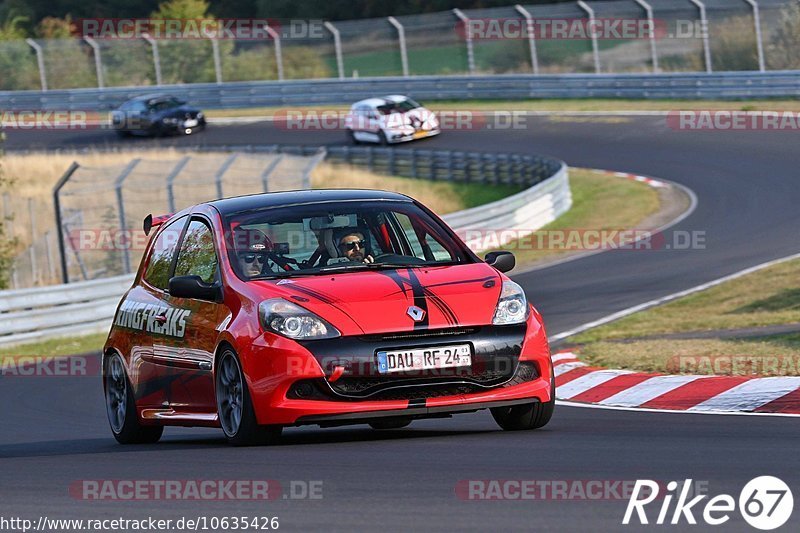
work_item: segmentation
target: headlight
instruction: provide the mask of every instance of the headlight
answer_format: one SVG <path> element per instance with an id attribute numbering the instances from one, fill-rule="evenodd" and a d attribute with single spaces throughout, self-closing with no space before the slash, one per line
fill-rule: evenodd
<path id="1" fill-rule="evenodd" d="M 340 336 L 340 332 L 326 321 L 307 310 L 293 303 L 281 298 L 275 298 L 261 302 L 259 306 L 259 317 L 264 328 L 291 339 L 317 339 L 332 338 Z"/>
<path id="2" fill-rule="evenodd" d="M 197 119 L 202 119 L 204 115 L 203 114 L 202 112 L 198 112 L 196 116 Z"/>
<path id="3" fill-rule="evenodd" d="M 512 281 L 504 281 L 499 299 L 493 319 L 493 325 L 503 325 L 523 323 L 527 320 L 529 308 L 526 297 L 523 290 L 519 285 Z"/>

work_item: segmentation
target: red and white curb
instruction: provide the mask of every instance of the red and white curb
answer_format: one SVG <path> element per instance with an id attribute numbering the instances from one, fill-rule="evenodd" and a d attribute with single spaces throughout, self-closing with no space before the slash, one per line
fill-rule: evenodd
<path id="1" fill-rule="evenodd" d="M 668 188 L 669 184 L 663 181 L 645 176 L 630 173 L 599 170 L 595 170 L 595 172 L 603 174 L 627 179 L 647 184 L 651 187 L 656 188 Z"/>
<path id="2" fill-rule="evenodd" d="M 698 412 L 765 413 L 800 414 L 800 377 L 761 377 L 678 375 L 668 375 L 592 367 L 580 361 L 574 352 L 562 352 L 552 355 L 556 380 L 556 399 L 612 407 Z"/>

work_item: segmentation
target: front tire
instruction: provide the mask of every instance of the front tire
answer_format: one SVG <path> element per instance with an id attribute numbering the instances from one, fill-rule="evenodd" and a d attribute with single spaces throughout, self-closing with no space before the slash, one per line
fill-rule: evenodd
<path id="1" fill-rule="evenodd" d="M 491 413 L 495 421 L 503 430 L 512 431 L 537 429 L 546 425 L 550 420 L 554 411 L 556 390 L 555 379 L 553 370 L 551 365 L 551 390 L 550 399 L 547 403 L 535 402 L 516 406 L 492 408 Z"/>
<path id="2" fill-rule="evenodd" d="M 104 392 L 106 399 L 107 414 L 113 435 L 120 444 L 134 444 L 155 443 L 161 438 L 163 431 L 163 426 L 144 426 L 139 423 L 132 387 L 126 373 L 123 361 L 119 354 L 115 353 L 105 359 L 104 378 Z"/>
<path id="3" fill-rule="evenodd" d="M 379 130 L 378 136 L 379 144 L 382 146 L 386 146 L 389 144 L 385 133 L 383 130 Z"/>
<path id="4" fill-rule="evenodd" d="M 278 441 L 282 430 L 281 426 L 261 426 L 257 422 L 249 391 L 237 355 L 229 348 L 225 348 L 218 359 L 215 379 L 215 383 L 218 417 L 224 433 L 229 443 L 235 446 L 243 446 L 267 444 L 272 444 Z"/>

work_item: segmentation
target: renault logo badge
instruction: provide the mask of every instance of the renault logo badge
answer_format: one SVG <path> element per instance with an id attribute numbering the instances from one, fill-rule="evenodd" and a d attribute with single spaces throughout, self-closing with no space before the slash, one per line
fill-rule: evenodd
<path id="1" fill-rule="evenodd" d="M 412 318 L 415 322 L 419 322 L 423 320 L 425 316 L 425 311 L 417 306 L 410 306 L 407 310 L 408 316 Z"/>

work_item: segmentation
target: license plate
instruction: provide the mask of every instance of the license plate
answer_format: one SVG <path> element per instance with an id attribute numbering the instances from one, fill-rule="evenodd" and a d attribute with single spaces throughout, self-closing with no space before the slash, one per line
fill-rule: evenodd
<path id="1" fill-rule="evenodd" d="M 472 361 L 470 344 L 455 345 L 401 350 L 383 351 L 377 352 L 378 366 L 378 371 L 383 374 L 388 373 L 471 366 Z"/>
<path id="2" fill-rule="evenodd" d="M 198 125 L 198 121 L 195 119 L 189 119 L 184 122 L 184 127 L 193 127 Z"/>
<path id="3" fill-rule="evenodd" d="M 420 131 L 416 131 L 413 135 L 413 138 L 416 139 L 428 136 L 429 132 L 426 130 L 418 130 Z"/>

